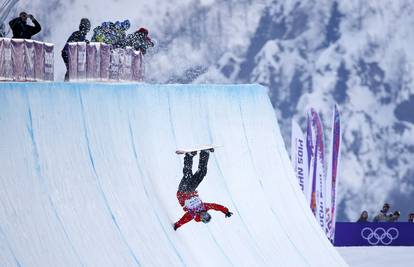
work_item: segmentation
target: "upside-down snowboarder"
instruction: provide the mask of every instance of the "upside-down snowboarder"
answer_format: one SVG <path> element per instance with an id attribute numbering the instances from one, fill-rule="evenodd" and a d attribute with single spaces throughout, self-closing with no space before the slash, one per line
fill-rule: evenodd
<path id="1" fill-rule="evenodd" d="M 207 150 L 201 150 L 198 169 L 194 174 L 192 172 L 193 158 L 197 153 L 196 151 L 185 154 L 184 160 L 183 177 L 179 185 L 177 193 L 177 198 L 185 213 L 180 220 L 174 223 L 174 231 L 184 224 L 194 219 L 197 222 L 207 223 L 211 220 L 211 216 L 207 211 L 211 209 L 223 212 L 227 218 L 234 214 L 228 210 L 229 209 L 219 204 L 211 203 L 205 203 L 200 199 L 196 189 L 206 175 L 207 171 L 207 165 L 209 157 L 209 152 L 214 152 L 214 148 Z"/>

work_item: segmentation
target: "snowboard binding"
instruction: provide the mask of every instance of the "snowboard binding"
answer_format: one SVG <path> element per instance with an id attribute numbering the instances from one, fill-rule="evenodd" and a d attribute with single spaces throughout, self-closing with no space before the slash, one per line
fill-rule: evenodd
<path id="1" fill-rule="evenodd" d="M 212 153 L 216 150 L 214 148 L 210 148 L 209 149 L 199 150 L 201 151 L 199 152 L 204 151 L 208 153 Z M 185 153 L 187 156 L 187 154 L 193 157 L 196 156 L 198 151 L 193 151 Z"/>
<path id="2" fill-rule="evenodd" d="M 196 148 L 184 149 L 177 149 L 175 153 L 179 155 L 182 154 L 187 154 L 193 156 L 197 155 L 197 151 L 198 152 L 204 151 L 208 153 L 211 152 L 211 153 L 215 152 L 215 148 L 220 147 L 222 146 L 220 145 L 207 145 Z"/>

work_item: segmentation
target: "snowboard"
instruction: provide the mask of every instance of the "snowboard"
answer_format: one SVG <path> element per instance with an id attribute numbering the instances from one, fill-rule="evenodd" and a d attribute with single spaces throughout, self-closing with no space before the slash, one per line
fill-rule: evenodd
<path id="1" fill-rule="evenodd" d="M 184 148 L 178 149 L 174 152 L 179 155 L 192 152 L 196 152 L 204 150 L 208 150 L 208 149 L 221 147 L 221 145 L 217 145 L 214 144 L 210 145 L 205 145 L 197 147 L 189 148 Z"/>

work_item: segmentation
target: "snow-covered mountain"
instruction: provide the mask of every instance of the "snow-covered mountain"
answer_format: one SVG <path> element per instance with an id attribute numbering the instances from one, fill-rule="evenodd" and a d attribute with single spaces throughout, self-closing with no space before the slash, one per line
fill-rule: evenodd
<path id="1" fill-rule="evenodd" d="M 339 191 L 339 220 L 356 220 L 363 208 L 368 210 L 371 218 L 382 206 L 383 202 L 390 202 L 392 210 L 401 210 L 404 222 L 409 211 L 413 211 L 412 198 L 414 191 L 414 97 L 414 51 L 411 47 L 414 42 L 414 4 L 408 0 L 361 1 L 357 0 L 340 1 L 326 0 L 291 1 L 273 0 L 198 0 L 148 1 L 126 0 L 101 1 L 93 0 L 49 1 L 34 0 L 20 2 L 15 11 L 26 10 L 34 14 L 43 26 L 43 33 L 36 38 L 56 43 L 56 80 L 62 80 L 64 66 L 59 57 L 59 52 L 70 33 L 76 29 L 81 18 L 89 17 L 94 25 L 106 20 L 131 19 L 133 29 L 144 26 L 150 30 L 150 35 L 157 41 L 157 47 L 147 57 L 147 81 L 161 83 L 259 83 L 267 86 L 273 104 L 280 120 L 286 144 L 290 144 L 290 122 L 292 118 L 304 124 L 304 116 L 307 109 L 312 106 L 322 114 L 328 135 L 331 108 L 335 102 L 340 105 L 344 131 L 343 138 L 342 163 Z"/>

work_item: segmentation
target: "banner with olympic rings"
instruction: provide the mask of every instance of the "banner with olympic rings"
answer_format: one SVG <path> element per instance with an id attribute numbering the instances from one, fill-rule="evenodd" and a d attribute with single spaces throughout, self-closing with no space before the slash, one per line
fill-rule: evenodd
<path id="1" fill-rule="evenodd" d="M 334 246 L 414 246 L 414 223 L 403 222 L 385 223 L 353 223 L 337 222 L 336 227 Z"/>

